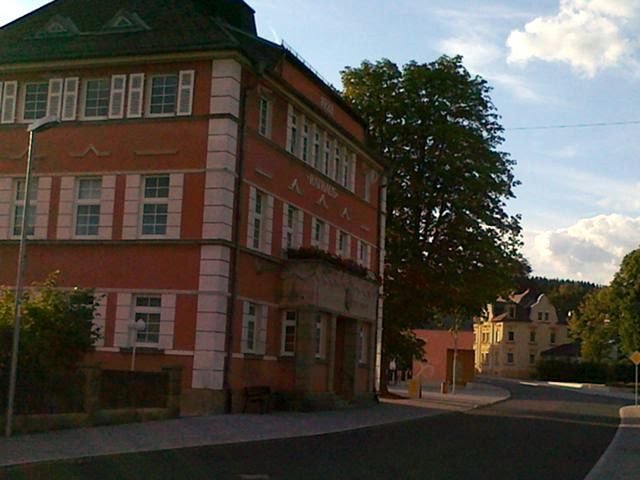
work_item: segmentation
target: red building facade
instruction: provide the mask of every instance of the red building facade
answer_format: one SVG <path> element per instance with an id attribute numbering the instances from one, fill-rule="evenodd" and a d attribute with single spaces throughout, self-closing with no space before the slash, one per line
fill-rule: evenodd
<path id="1" fill-rule="evenodd" d="M 93 357 L 107 368 L 128 369 L 135 344 L 137 370 L 155 370 L 171 365 L 183 366 L 183 412 L 207 412 L 239 407 L 244 386 L 267 385 L 276 391 L 299 392 L 310 398 L 358 398 L 374 392 L 381 326 L 380 281 L 384 247 L 384 193 L 381 164 L 366 150 L 364 125 L 339 96 L 290 51 L 257 37 L 252 9 L 240 0 L 114 0 L 109 2 L 56 1 L 2 28 L 0 56 L 0 283 L 14 284 L 20 216 L 27 203 L 30 215 L 27 285 L 59 269 L 63 286 L 93 287 L 103 297 L 95 321 L 102 334 Z M 61 124 L 36 136 L 34 195 L 26 202 L 23 194 L 27 139 L 26 125 L 46 115 L 57 115 Z M 136 330 L 135 321 L 144 320 L 144 329 Z"/>

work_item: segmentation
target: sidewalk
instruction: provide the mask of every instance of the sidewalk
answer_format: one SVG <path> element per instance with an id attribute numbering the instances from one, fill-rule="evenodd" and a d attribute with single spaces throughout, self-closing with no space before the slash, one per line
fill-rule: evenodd
<path id="1" fill-rule="evenodd" d="M 585 480 L 637 480 L 640 476 L 640 406 L 629 406 L 620 408 L 621 423 L 612 442 L 586 478 Z"/>
<path id="2" fill-rule="evenodd" d="M 220 415 L 201 417 L 193 417 L 162 421 L 60 431 L 0 438 L 0 466 L 116 454 L 255 441 L 332 433 L 404 421 L 441 414 L 451 411 L 461 411 L 496 402 L 508 397 L 508 391 L 494 387 L 477 385 L 458 394 L 446 395 L 427 392 L 424 399 L 383 400 L 381 404 L 369 407 L 307 413 L 277 413 L 262 415 Z"/>

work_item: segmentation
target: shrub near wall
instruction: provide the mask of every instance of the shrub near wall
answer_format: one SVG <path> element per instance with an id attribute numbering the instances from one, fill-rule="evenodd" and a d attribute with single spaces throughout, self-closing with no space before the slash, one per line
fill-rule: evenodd
<path id="1" fill-rule="evenodd" d="M 590 362 L 572 362 L 560 360 L 540 360 L 537 365 L 537 371 L 536 378 L 540 380 L 588 383 L 628 383 L 634 381 L 634 366 L 626 363 L 609 364 Z"/>

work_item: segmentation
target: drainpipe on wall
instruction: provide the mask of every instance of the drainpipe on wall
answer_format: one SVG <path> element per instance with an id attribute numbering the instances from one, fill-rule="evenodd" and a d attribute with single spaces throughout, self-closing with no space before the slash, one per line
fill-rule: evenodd
<path id="1" fill-rule="evenodd" d="M 384 283 L 385 247 L 386 217 L 387 210 L 386 205 L 387 183 L 387 177 L 383 175 L 381 177 L 379 189 L 378 214 L 379 218 L 378 225 L 378 240 L 379 262 L 378 268 L 380 279 L 380 283 L 377 301 L 377 315 L 375 355 L 375 369 L 374 388 L 375 392 L 379 392 L 381 384 L 382 366 L 382 345 L 383 323 L 383 305 Z"/>
<path id="2" fill-rule="evenodd" d="M 249 88 L 241 84 L 237 145 L 237 157 L 234 206 L 232 237 L 232 245 L 231 266 L 229 278 L 230 288 L 230 297 L 228 302 L 225 343 L 225 349 L 226 353 L 223 372 L 223 390 L 225 394 L 225 413 L 232 413 L 232 393 L 230 388 L 229 375 L 232 356 L 233 336 L 233 323 L 236 309 L 237 289 L 237 277 L 239 257 L 240 241 L 241 203 L 241 189 L 244 172 L 244 144 L 246 116 L 246 105 Z"/>

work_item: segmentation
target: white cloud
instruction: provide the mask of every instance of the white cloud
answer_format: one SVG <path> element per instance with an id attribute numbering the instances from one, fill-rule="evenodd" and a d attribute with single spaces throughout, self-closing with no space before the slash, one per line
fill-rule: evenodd
<path id="1" fill-rule="evenodd" d="M 631 58 L 634 42 L 633 36 L 627 31 L 627 25 L 635 25 L 640 4 L 640 0 L 560 0 L 559 12 L 554 16 L 538 17 L 526 24 L 523 30 L 513 30 L 506 41 L 510 51 L 508 62 L 525 64 L 533 58 L 551 62 L 565 62 L 582 74 L 592 77 L 601 69 L 634 63 Z"/>
<path id="2" fill-rule="evenodd" d="M 610 282 L 617 271 L 623 256 L 638 247 L 640 236 L 640 217 L 631 217 L 614 214 L 582 219 L 569 228 L 525 233 L 524 255 L 530 262 L 536 275 L 559 278 L 568 278 L 606 284 Z"/>

